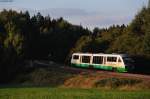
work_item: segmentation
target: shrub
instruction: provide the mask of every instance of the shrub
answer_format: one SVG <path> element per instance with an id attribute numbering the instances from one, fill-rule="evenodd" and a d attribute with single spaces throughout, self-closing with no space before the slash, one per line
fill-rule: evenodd
<path id="1" fill-rule="evenodd" d="M 100 80 L 95 83 L 95 87 L 109 87 L 115 89 L 113 88 L 117 88 L 123 86 L 132 86 L 142 82 L 143 81 L 135 79 L 123 78 L 108 78 Z"/>

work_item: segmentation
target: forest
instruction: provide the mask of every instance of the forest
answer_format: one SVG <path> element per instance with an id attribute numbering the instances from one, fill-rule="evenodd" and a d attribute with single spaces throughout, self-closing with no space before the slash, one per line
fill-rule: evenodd
<path id="1" fill-rule="evenodd" d="M 80 25 L 74 25 L 68 22 L 61 17 L 57 19 L 53 19 L 49 16 L 43 16 L 39 13 L 31 17 L 28 11 L 24 12 L 19 12 L 11 10 L 4 10 L 0 12 L 0 79 L 0 83 L 7 82 L 11 80 L 16 75 L 18 71 L 21 72 L 24 68 L 24 62 L 28 60 L 47 60 L 63 64 L 69 64 L 72 53 L 77 52 L 103 53 L 125 53 L 134 56 L 142 57 L 143 61 L 142 62 L 150 60 L 150 8 L 143 7 L 143 9 L 137 13 L 135 17 L 132 22 L 127 25 L 114 25 L 107 28 L 101 28 L 95 27 L 92 31 Z"/>

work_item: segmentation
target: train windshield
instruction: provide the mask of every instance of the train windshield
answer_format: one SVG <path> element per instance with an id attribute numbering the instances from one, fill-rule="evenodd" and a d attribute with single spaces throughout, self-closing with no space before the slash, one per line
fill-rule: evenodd
<path id="1" fill-rule="evenodd" d="M 134 60 L 130 57 L 123 57 L 123 59 L 126 65 L 127 64 L 133 64 L 134 62 Z"/>

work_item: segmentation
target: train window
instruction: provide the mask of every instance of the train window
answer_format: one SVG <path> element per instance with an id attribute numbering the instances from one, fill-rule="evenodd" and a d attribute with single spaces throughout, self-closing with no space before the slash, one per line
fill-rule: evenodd
<path id="1" fill-rule="evenodd" d="M 74 59 L 76 60 L 80 58 L 79 57 L 78 55 L 74 55 L 73 58 Z"/>
<path id="2" fill-rule="evenodd" d="M 90 63 L 90 56 L 82 56 L 82 63 Z"/>
<path id="3" fill-rule="evenodd" d="M 96 64 L 103 64 L 103 57 L 101 56 L 94 56 L 93 59 L 93 63 Z"/>
<path id="4" fill-rule="evenodd" d="M 116 62 L 117 58 L 118 57 L 107 57 L 107 62 Z"/>
<path id="5" fill-rule="evenodd" d="M 118 62 L 122 62 L 120 58 L 119 57 Z"/>
<path id="6" fill-rule="evenodd" d="M 125 63 L 134 63 L 134 60 L 133 59 L 128 57 L 124 57 L 123 59 Z"/>

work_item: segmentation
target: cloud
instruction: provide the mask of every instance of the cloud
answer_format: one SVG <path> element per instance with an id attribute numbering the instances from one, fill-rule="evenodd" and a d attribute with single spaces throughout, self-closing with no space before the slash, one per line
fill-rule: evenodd
<path id="1" fill-rule="evenodd" d="M 97 13 L 93 14 L 95 13 L 89 13 L 89 14 L 84 16 L 72 17 L 68 18 L 69 22 L 76 24 L 80 25 L 78 24 L 80 24 L 84 26 L 85 27 L 90 28 L 88 29 L 93 29 L 94 27 L 98 27 L 102 28 L 104 27 L 108 27 L 114 24 L 120 25 L 125 24 L 129 24 L 133 18 L 135 16 L 129 15 L 116 15 L 118 14 L 114 15 L 105 14 Z"/>

